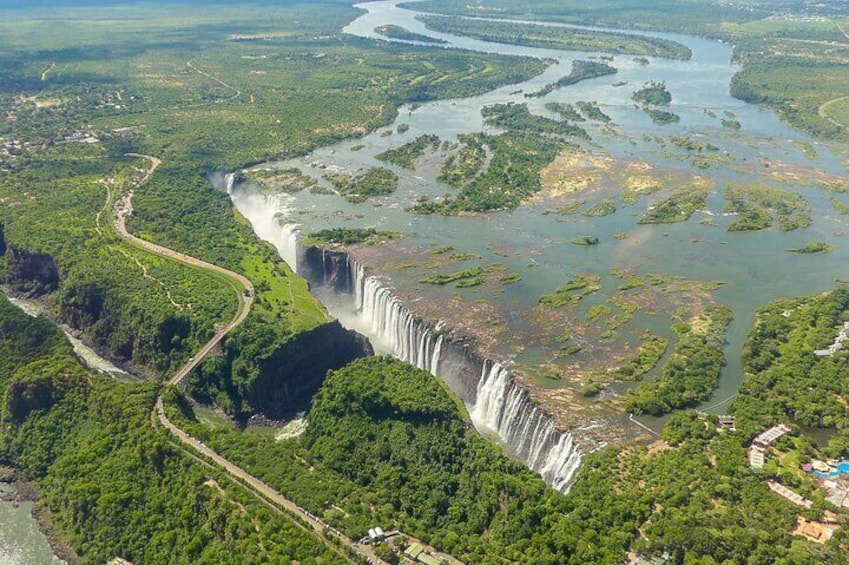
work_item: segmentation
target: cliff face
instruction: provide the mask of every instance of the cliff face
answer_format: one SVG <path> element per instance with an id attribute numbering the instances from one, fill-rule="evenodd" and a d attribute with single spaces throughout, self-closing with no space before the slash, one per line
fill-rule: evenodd
<path id="1" fill-rule="evenodd" d="M 50 255 L 37 253 L 31 253 L 25 250 L 17 249 L 3 241 L 2 245 L 5 249 L 5 255 L 8 261 L 8 273 L 7 282 L 15 291 L 22 292 L 35 296 L 42 295 L 56 290 L 59 282 L 58 266 Z"/>
<path id="2" fill-rule="evenodd" d="M 345 251 L 340 251 L 315 247 L 308 247 L 305 251 L 299 267 L 304 273 L 299 273 L 313 285 L 324 286 L 342 294 L 350 294 L 354 293 L 352 272 L 349 263 L 349 254 Z"/>
<path id="3" fill-rule="evenodd" d="M 347 330 L 336 320 L 306 332 L 298 333 L 260 363 L 259 374 L 244 397 L 254 410 L 269 418 L 276 419 L 289 415 L 293 412 L 307 407 L 310 400 L 323 383 L 328 371 L 339 369 L 357 358 L 373 355 L 372 347 L 366 338 L 355 332 Z"/>

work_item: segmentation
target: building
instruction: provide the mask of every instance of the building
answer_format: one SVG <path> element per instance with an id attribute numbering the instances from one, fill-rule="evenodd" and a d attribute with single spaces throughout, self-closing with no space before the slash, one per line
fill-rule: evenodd
<path id="1" fill-rule="evenodd" d="M 403 554 L 408 557 L 414 561 L 417 561 L 419 556 L 424 552 L 423 546 L 419 543 L 415 543 L 403 550 Z"/>
<path id="2" fill-rule="evenodd" d="M 755 469 L 763 469 L 765 462 L 765 453 L 763 448 L 753 445 L 749 451 L 749 464 L 750 468 Z"/>
<path id="3" fill-rule="evenodd" d="M 828 541 L 839 527 L 834 524 L 830 524 L 814 521 L 809 521 L 800 516 L 797 521 L 797 527 L 792 534 L 802 536 L 816 543 L 822 544 Z"/>
<path id="4" fill-rule="evenodd" d="M 403 555 L 416 563 L 421 563 L 424 565 L 442 565 L 442 560 L 431 554 L 424 549 L 423 545 L 417 542 L 408 547 L 403 551 Z"/>
<path id="5" fill-rule="evenodd" d="M 385 534 L 382 528 L 378 526 L 379 527 L 374 527 L 369 529 L 367 533 L 368 533 L 368 537 L 371 543 L 377 543 L 384 540 Z"/>
<path id="6" fill-rule="evenodd" d="M 718 423 L 719 427 L 728 429 L 734 432 L 735 426 L 736 421 L 735 416 L 731 415 L 718 415 Z"/>
<path id="7" fill-rule="evenodd" d="M 813 503 L 809 500 L 804 498 L 800 495 L 787 487 L 774 481 L 767 481 L 769 488 L 775 493 L 796 505 L 806 508 L 810 508 Z"/>
<path id="8" fill-rule="evenodd" d="M 753 444 L 762 448 L 768 447 L 774 443 L 784 435 L 791 431 L 788 426 L 781 424 L 782 425 L 775 426 L 763 432 L 754 439 Z"/>

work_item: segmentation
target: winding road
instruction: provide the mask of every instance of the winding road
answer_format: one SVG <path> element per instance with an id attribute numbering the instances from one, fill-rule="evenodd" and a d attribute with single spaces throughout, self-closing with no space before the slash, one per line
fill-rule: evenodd
<path id="1" fill-rule="evenodd" d="M 139 238 L 128 232 L 125 219 L 133 213 L 132 202 L 133 190 L 146 182 L 162 162 L 155 157 L 131 153 L 128 157 L 148 159 L 150 165 L 141 178 L 134 183 L 134 187 L 115 203 L 115 228 L 120 237 L 132 245 L 159 256 L 214 273 L 224 278 L 233 287 L 238 299 L 238 310 L 231 321 L 219 329 L 211 339 L 181 368 L 167 381 L 166 385 L 179 387 L 184 379 L 208 356 L 228 333 L 242 323 L 249 314 L 255 292 L 252 283 L 244 276 L 210 263 Z M 157 398 L 152 416 L 183 445 L 224 471 L 236 482 L 247 488 L 252 494 L 279 511 L 284 511 L 300 519 L 299 525 L 307 524 L 311 530 L 331 548 L 340 543 L 371 563 L 384 563 L 375 556 L 370 546 L 357 543 L 336 530 L 246 471 L 226 459 L 170 421 L 165 412 L 161 393 Z M 350 559 L 348 555 L 342 554 L 346 559 Z"/>

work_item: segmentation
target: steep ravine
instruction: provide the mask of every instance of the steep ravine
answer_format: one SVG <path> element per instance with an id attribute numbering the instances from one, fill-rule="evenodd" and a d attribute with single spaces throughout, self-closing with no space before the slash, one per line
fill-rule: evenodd
<path id="1" fill-rule="evenodd" d="M 266 199 L 240 187 L 228 177 L 220 188 L 227 190 L 240 212 L 252 222 L 257 235 L 273 244 L 296 272 L 310 282 L 312 291 L 342 324 L 368 337 L 377 353 L 388 354 L 428 371 L 443 380 L 465 403 L 473 423 L 480 432 L 500 443 L 508 454 L 524 463 L 557 489 L 566 491 L 580 465 L 581 451 L 572 432 L 558 428 L 553 418 L 538 407 L 527 393 L 515 381 L 505 366 L 482 355 L 467 338 L 452 331 L 437 320 L 423 320 L 413 312 L 396 296 L 386 280 L 372 275 L 344 250 L 298 247 L 297 225 L 281 225 L 276 218 L 267 218 L 269 207 Z"/>

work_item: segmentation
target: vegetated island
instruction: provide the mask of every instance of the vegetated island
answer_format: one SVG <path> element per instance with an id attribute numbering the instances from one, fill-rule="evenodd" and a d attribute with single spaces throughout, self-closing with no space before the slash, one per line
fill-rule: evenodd
<path id="1" fill-rule="evenodd" d="M 317 244 L 346 245 L 352 245 L 364 243 L 369 245 L 373 245 L 401 237 L 400 233 L 370 228 L 330 228 L 308 233 L 304 241 L 304 245 Z"/>
<path id="2" fill-rule="evenodd" d="M 439 136 L 432 135 L 422 135 L 414 140 L 394 149 L 391 149 L 375 155 L 376 159 L 390 163 L 411 170 L 415 169 L 415 160 L 423 156 L 428 149 L 434 151 L 438 149 L 440 145 Z"/>
<path id="3" fill-rule="evenodd" d="M 447 194 L 441 198 L 433 200 L 426 196 L 419 199 L 410 209 L 413 213 L 454 215 L 464 212 L 486 212 L 515 208 L 541 189 L 539 171 L 554 160 L 566 143 L 550 137 L 518 131 L 509 131 L 499 135 L 479 134 L 464 134 L 459 137 L 461 145 L 444 163 L 438 179 L 457 189 L 457 194 Z M 560 124 L 553 120 L 548 120 L 559 128 Z M 535 120 L 535 125 L 541 123 Z"/>
<path id="4" fill-rule="evenodd" d="M 447 44 L 448 42 L 444 40 L 412 32 L 403 27 L 392 24 L 387 24 L 376 27 L 374 31 L 378 34 L 388 38 L 409 41 L 413 41 L 434 44 Z"/>
<path id="5" fill-rule="evenodd" d="M 350 175 L 342 173 L 334 173 L 325 175 L 326 179 L 330 181 L 338 191 L 347 200 L 353 203 L 362 203 L 372 197 L 383 196 L 393 193 L 397 189 L 398 177 L 394 172 L 383 167 L 374 167 L 359 175 Z"/>
<path id="6" fill-rule="evenodd" d="M 432 15 L 419 15 L 418 19 L 425 23 L 428 28 L 437 31 L 470 37 L 481 40 L 533 47 L 558 49 L 569 51 L 582 51 L 653 56 L 671 59 L 688 60 L 692 54 L 689 48 L 679 43 L 664 39 L 605 31 L 594 31 L 523 23 L 501 22 L 456 18 Z"/>
<path id="7" fill-rule="evenodd" d="M 834 246 L 831 245 L 824 242 L 808 242 L 803 247 L 787 249 L 788 252 L 804 254 L 827 253 L 834 250 Z"/>
<path id="8" fill-rule="evenodd" d="M 564 76 L 553 83 L 547 85 L 538 91 L 524 94 L 525 98 L 539 98 L 547 95 L 557 89 L 576 84 L 582 81 L 609 75 L 615 74 L 619 71 L 614 67 L 605 63 L 581 60 L 573 60 L 570 74 Z"/>

